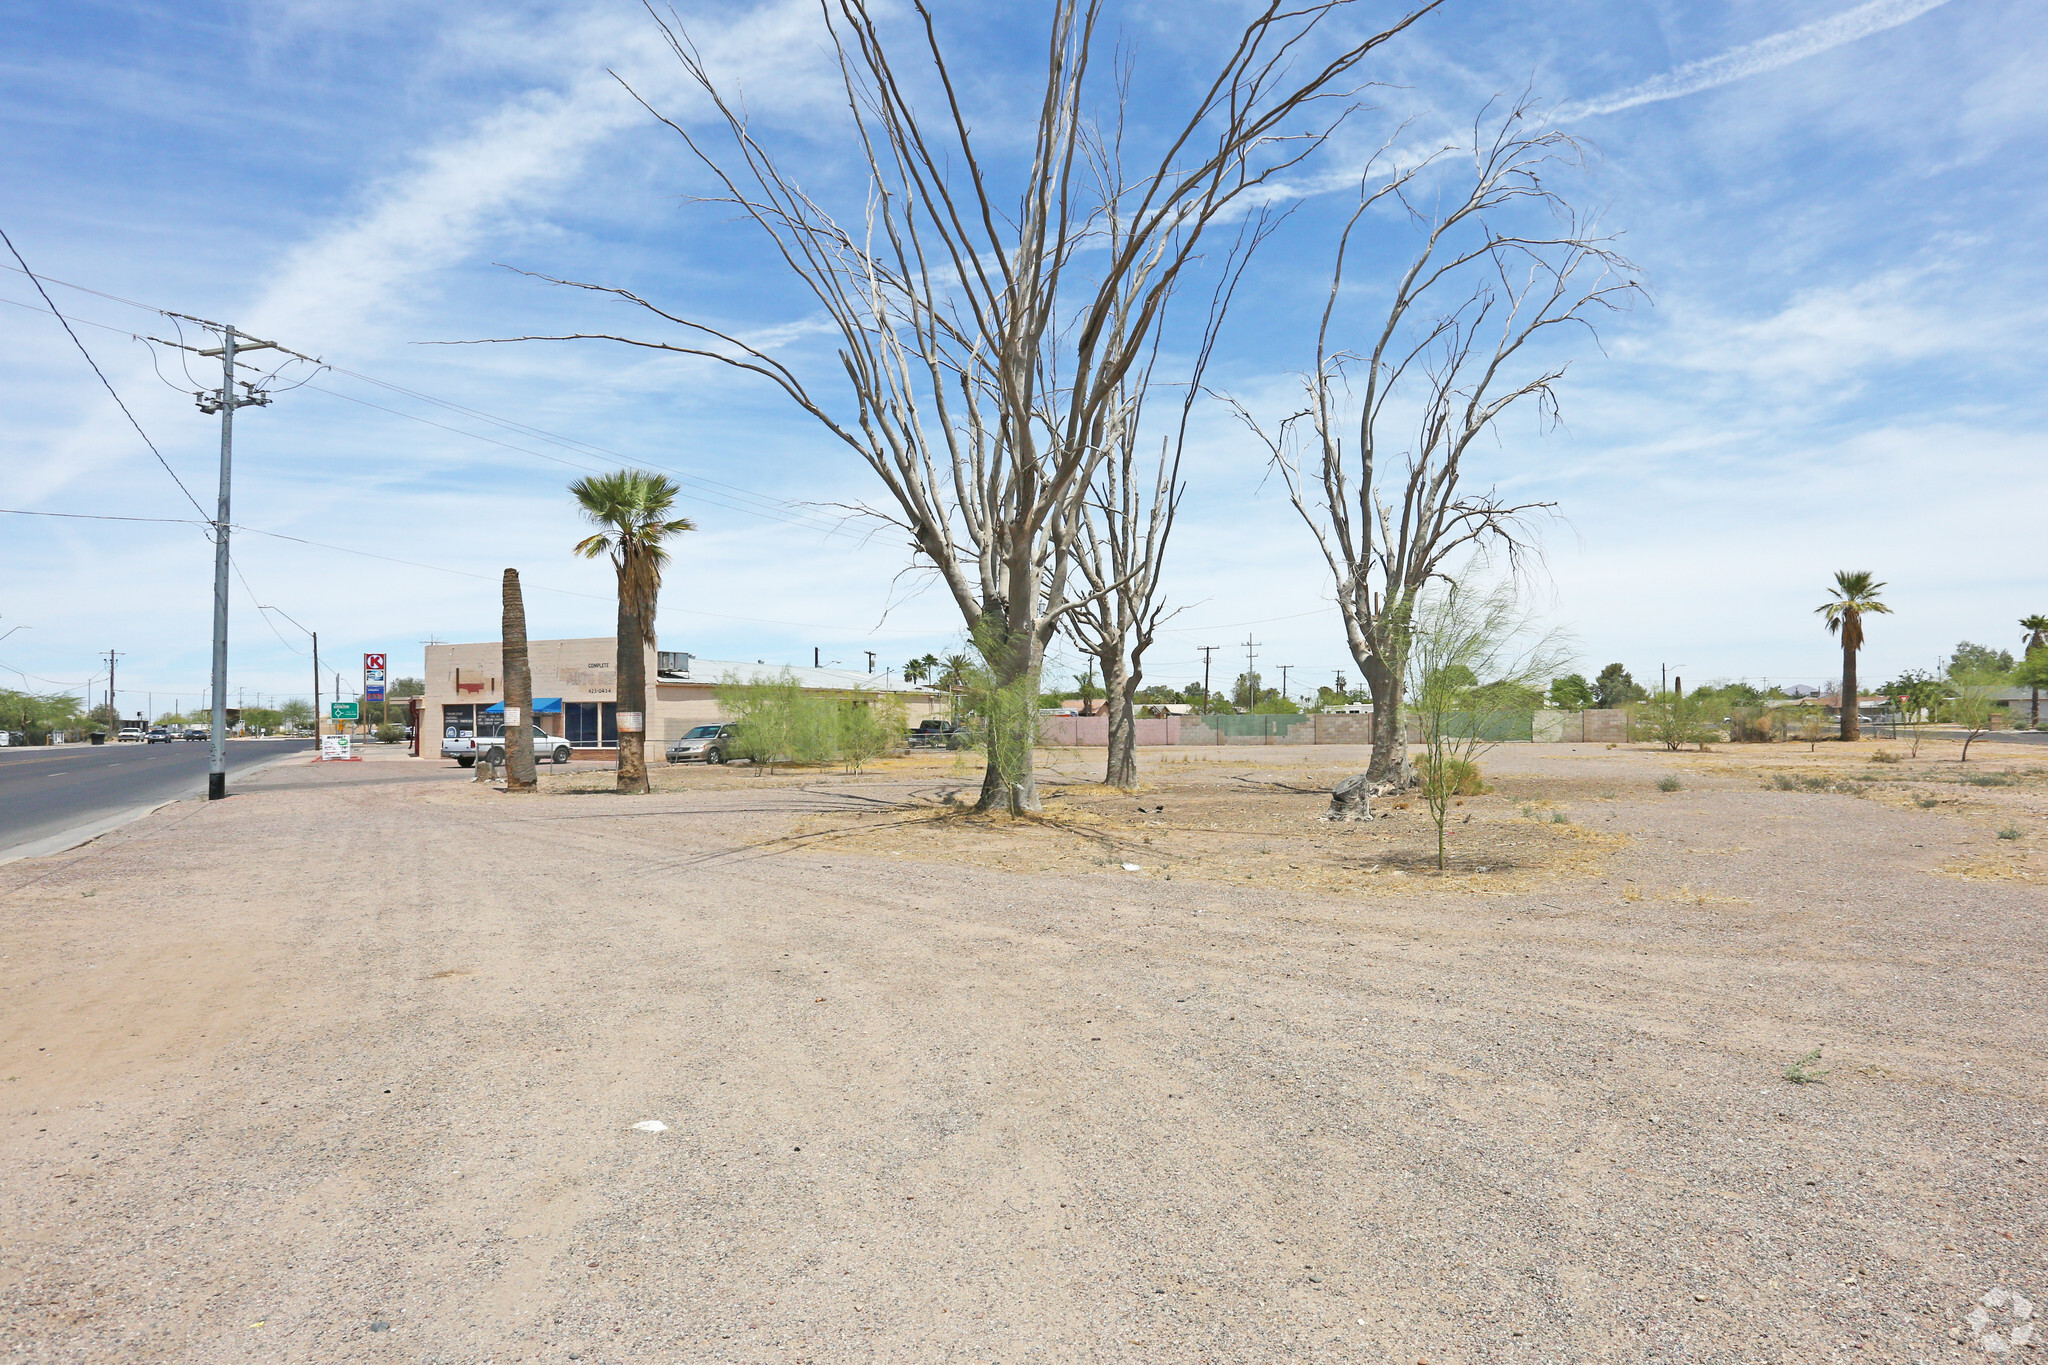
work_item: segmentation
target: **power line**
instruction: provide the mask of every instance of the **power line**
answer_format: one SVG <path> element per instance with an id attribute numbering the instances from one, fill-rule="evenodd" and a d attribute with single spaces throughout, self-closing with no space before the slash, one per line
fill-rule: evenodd
<path id="1" fill-rule="evenodd" d="M 402 559 L 364 550 L 266 530 L 237 523 L 230 526 L 232 530 L 420 569 L 496 583 L 500 579 L 495 575 Z M 107 514 L 82 514 L 22 509 L 0 508 L 0 514 L 76 519 L 167 524 L 213 524 L 209 522 L 195 523 L 189 519 L 122 516 Z M 737 615 L 694 609 L 668 607 L 664 610 L 716 619 L 783 626 L 807 630 L 842 631 L 845 623 L 829 624 L 786 621 L 752 615 Z M 528 582 L 527 586 L 542 591 L 605 602 L 615 600 L 611 597 L 549 587 Z M 865 634 L 891 634 L 924 639 L 944 631 L 875 628 Z"/>
<path id="2" fill-rule="evenodd" d="M 56 318 L 137 433 L 194 508 L 204 517 L 204 510 L 148 436 L 71 326 L 70 322 L 49 297 L 43 287 L 41 278 L 28 268 L 21 254 L 4 231 L 0 228 L 0 237 L 19 264 L 21 272 L 28 276 L 47 305 L 52 316 Z"/>
<path id="3" fill-rule="evenodd" d="M 832 535 L 853 534 L 810 513 L 790 501 L 639 458 L 458 403 L 339 366 L 326 365 L 333 372 L 580 453 L 589 453 L 637 464 L 674 476 L 697 489 L 697 496 L 723 508 Z M 589 471 L 589 467 L 363 400 L 311 383 L 310 377 L 300 385 L 393 415 L 529 455 Z M 42 280 L 166 317 L 189 319 L 187 315 L 52 277 L 37 276 L 24 266 L 20 271 L 36 281 L 40 293 Z M 714 489 L 796 515 L 782 515 L 734 505 L 706 495 L 703 489 Z M 81 318 L 73 320 L 147 342 L 154 339 L 103 323 Z M 14 300 L 0 298 L 0 302 L 29 307 Z M 66 318 L 51 304 L 52 314 Z"/>

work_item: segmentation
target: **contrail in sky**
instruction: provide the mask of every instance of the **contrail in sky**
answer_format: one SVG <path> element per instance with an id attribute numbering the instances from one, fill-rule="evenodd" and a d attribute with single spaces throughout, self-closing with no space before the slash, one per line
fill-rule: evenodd
<path id="1" fill-rule="evenodd" d="M 1632 87 L 1561 107 L 1553 117 L 1561 120 L 1610 113 L 1712 89 L 1757 74 L 1773 70 L 1876 33 L 1902 25 L 1942 5 L 1948 0 L 1872 0 L 1856 8 L 1683 66 Z"/>

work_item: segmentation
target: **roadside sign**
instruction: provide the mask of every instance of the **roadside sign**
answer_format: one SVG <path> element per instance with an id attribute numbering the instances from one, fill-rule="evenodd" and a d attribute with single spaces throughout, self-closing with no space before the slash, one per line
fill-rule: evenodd
<path id="1" fill-rule="evenodd" d="M 352 756 L 350 751 L 351 741 L 347 734 L 330 734 L 321 736 L 321 760 L 348 760 Z"/>
<path id="2" fill-rule="evenodd" d="M 359 703 L 354 701 L 340 702 L 330 702 L 330 719 L 334 721 L 355 721 L 360 719 Z"/>
<path id="3" fill-rule="evenodd" d="M 364 657 L 364 667 L 367 671 L 372 669 L 380 671 L 386 669 L 386 656 L 381 653 L 366 653 Z"/>
<path id="4" fill-rule="evenodd" d="M 365 700 L 377 701 L 384 699 L 386 691 L 385 670 L 381 668 L 365 669 L 363 692 Z"/>

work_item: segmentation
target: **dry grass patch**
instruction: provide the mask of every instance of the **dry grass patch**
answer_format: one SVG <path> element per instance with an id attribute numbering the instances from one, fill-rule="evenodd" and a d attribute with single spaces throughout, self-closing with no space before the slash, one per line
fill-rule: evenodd
<path id="1" fill-rule="evenodd" d="M 1411 889 L 1419 882 L 1480 893 L 1520 891 L 1536 881 L 1600 875 L 1606 855 L 1628 840 L 1571 824 L 1518 818 L 1514 803 L 1497 797 L 1466 798 L 1453 809 L 1447 874 L 1439 878 L 1435 865 L 1435 833 L 1419 800 L 1382 802 L 1386 818 L 1349 824 L 1323 822 L 1328 796 L 1317 775 L 1283 783 L 1209 771 L 1205 781 L 1156 781 L 1135 794 L 1085 784 L 1047 790 L 1045 812 L 1035 816 L 980 815 L 950 804 L 813 816 L 793 836 L 806 845 L 970 864 L 1023 873 L 1101 874 L 1276 887 L 1327 894 L 1363 894 Z"/>

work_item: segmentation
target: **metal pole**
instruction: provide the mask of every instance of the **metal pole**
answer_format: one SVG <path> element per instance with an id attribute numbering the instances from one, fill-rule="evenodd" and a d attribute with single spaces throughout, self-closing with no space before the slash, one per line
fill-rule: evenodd
<path id="1" fill-rule="evenodd" d="M 109 709 L 109 722 L 110 738 L 118 743 L 120 731 L 120 720 L 115 700 L 116 696 L 115 677 L 115 662 L 118 656 L 116 651 L 110 650 L 108 654 L 109 670 L 109 684 L 106 701 Z"/>
<path id="2" fill-rule="evenodd" d="M 232 416 L 235 406 L 234 383 L 235 329 L 231 325 L 223 328 L 223 386 L 221 396 L 221 451 L 217 516 L 215 526 L 216 547 L 215 564 L 210 752 L 208 800 L 225 798 L 225 759 L 229 583 L 229 538 L 232 444 Z"/>
<path id="3" fill-rule="evenodd" d="M 309 632 L 312 639 L 313 661 L 313 710 L 315 749 L 315 759 L 322 757 L 320 742 L 320 670 L 317 632 Z"/>

